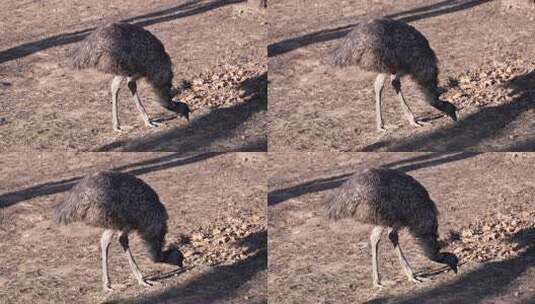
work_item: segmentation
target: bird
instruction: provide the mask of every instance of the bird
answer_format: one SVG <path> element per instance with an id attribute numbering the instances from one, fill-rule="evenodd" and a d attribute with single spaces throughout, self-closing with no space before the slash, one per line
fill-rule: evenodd
<path id="1" fill-rule="evenodd" d="M 449 116 L 453 121 L 457 121 L 456 107 L 448 101 L 444 101 L 439 98 L 438 77 L 439 71 L 437 58 L 424 35 L 410 25 L 402 21 L 383 18 L 357 22 L 355 26 L 331 53 L 330 62 L 337 67 L 358 66 L 361 70 L 379 73 L 374 83 L 376 106 L 376 126 L 378 131 L 382 132 L 386 130 L 383 123 L 382 114 L 382 105 L 384 84 L 389 74 L 391 84 L 400 102 L 404 114 L 410 124 L 416 127 L 422 126 L 423 122 L 416 120 L 412 111 L 406 102 L 401 89 L 401 78 L 406 75 L 410 75 L 423 91 L 427 103 Z"/>
<path id="2" fill-rule="evenodd" d="M 54 207 L 54 220 L 60 224 L 69 224 L 75 222 L 82 222 L 88 225 L 105 229 L 100 240 L 102 259 L 102 272 L 103 288 L 108 291 L 112 290 L 111 284 L 108 272 L 108 252 L 113 236 L 118 232 L 118 240 L 127 257 L 131 269 L 139 284 L 143 286 L 151 286 L 153 282 L 144 279 L 142 274 L 130 251 L 128 235 L 132 232 L 137 232 L 147 247 L 152 261 L 183 267 L 183 256 L 179 249 L 174 246 L 164 250 L 168 216 L 165 206 L 161 203 L 157 194 L 149 185 L 132 174 L 112 171 L 101 171 L 85 177 L 78 182 L 66 196 L 65 200 Z"/>
<path id="3" fill-rule="evenodd" d="M 368 168 L 354 174 L 338 188 L 327 202 L 325 209 L 328 219 L 336 221 L 345 218 L 350 218 L 361 223 L 374 225 L 370 238 L 372 254 L 372 272 L 373 286 L 382 287 L 379 276 L 377 251 L 383 230 L 388 229 L 388 237 L 396 252 L 403 270 L 409 281 L 414 282 L 420 282 L 424 279 L 415 275 L 405 257 L 398 241 L 398 232 L 405 227 L 412 234 L 421 246 L 426 257 L 432 261 L 448 265 L 457 274 L 459 260 L 456 255 L 448 252 L 440 252 L 441 248 L 438 241 L 438 225 L 437 216 L 438 212 L 435 204 L 424 187 L 412 177 L 399 170 L 383 168 Z"/>
<path id="4" fill-rule="evenodd" d="M 172 111 L 189 120 L 190 107 L 185 103 L 171 100 L 179 93 L 180 89 L 172 86 L 173 74 L 171 60 L 162 43 L 158 38 L 148 31 L 141 27 L 133 24 L 119 22 L 105 25 L 96 29 L 81 42 L 70 50 L 68 54 L 68 65 L 75 70 L 91 68 L 104 73 L 115 75 L 111 83 L 112 103 L 112 123 L 114 131 L 121 131 L 118 115 L 118 95 L 122 82 L 126 80 L 127 85 L 132 95 L 137 108 L 146 126 L 157 127 L 157 123 L 151 121 L 137 93 L 137 81 L 145 77 L 157 96 L 157 102 L 166 109 Z"/>

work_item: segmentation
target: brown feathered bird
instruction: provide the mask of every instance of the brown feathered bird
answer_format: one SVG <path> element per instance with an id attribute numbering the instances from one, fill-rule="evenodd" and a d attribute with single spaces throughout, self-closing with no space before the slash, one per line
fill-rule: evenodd
<path id="1" fill-rule="evenodd" d="M 110 290 L 111 286 L 108 271 L 108 250 L 114 234 L 119 233 L 119 241 L 128 259 L 131 269 L 139 284 L 146 286 L 151 285 L 149 281 L 145 280 L 130 251 L 128 237 L 129 233 L 136 231 L 148 247 L 151 259 L 155 262 L 165 263 L 182 267 L 183 257 L 180 251 L 172 246 L 166 250 L 162 250 L 165 242 L 165 236 L 167 232 L 167 225 L 168 215 L 156 192 L 147 184 L 133 175 L 124 173 L 105 171 L 84 177 L 67 195 L 65 201 L 55 207 L 55 221 L 65 225 L 73 222 L 82 222 L 88 225 L 105 229 L 101 238 L 103 282 L 104 289 Z"/>
<path id="2" fill-rule="evenodd" d="M 413 126 L 420 126 L 421 122 L 416 120 L 401 91 L 401 77 L 408 74 L 417 82 L 423 91 L 427 103 L 449 116 L 452 120 L 457 121 L 456 108 L 453 104 L 439 99 L 440 92 L 438 88 L 438 60 L 425 37 L 418 30 L 404 22 L 390 19 L 375 19 L 365 22 L 359 22 L 332 53 L 332 62 L 335 66 L 344 67 L 354 65 L 365 71 L 370 71 L 379 73 L 375 81 L 376 117 L 377 130 L 385 131 L 382 116 L 382 109 L 383 89 L 386 78 L 390 75 L 391 83 L 400 101 L 405 116 Z"/>
<path id="3" fill-rule="evenodd" d="M 169 110 L 175 112 L 189 120 L 190 109 L 185 103 L 171 100 L 180 90 L 172 86 L 173 74 L 171 61 L 161 41 L 148 31 L 139 26 L 125 23 L 113 23 L 108 25 L 98 28 L 79 44 L 72 49 L 69 55 L 69 62 L 71 67 L 77 69 L 93 68 L 104 73 L 115 75 L 111 83 L 112 103 L 113 129 L 119 132 L 120 128 L 118 116 L 118 95 L 121 83 L 126 79 L 128 87 L 133 96 L 135 104 L 141 115 L 145 125 L 153 127 L 158 125 L 151 121 L 137 94 L 137 80 L 144 78 L 149 82 L 157 96 L 157 100 L 160 105 Z"/>
<path id="4" fill-rule="evenodd" d="M 412 177 L 400 171 L 382 168 L 371 168 L 358 173 L 353 176 L 335 191 L 334 195 L 327 205 L 326 210 L 328 218 L 335 220 L 346 218 L 351 218 L 361 223 L 375 225 L 370 237 L 372 253 L 372 269 L 373 285 L 381 287 L 378 268 L 377 248 L 384 228 L 388 228 L 388 236 L 396 251 L 403 270 L 410 281 L 415 282 L 422 281 L 413 272 L 402 251 L 398 241 L 398 230 L 405 228 L 418 240 L 426 255 L 431 261 L 446 264 L 455 272 L 457 272 L 458 259 L 454 254 L 440 251 L 438 236 L 437 208 L 424 187 Z"/>

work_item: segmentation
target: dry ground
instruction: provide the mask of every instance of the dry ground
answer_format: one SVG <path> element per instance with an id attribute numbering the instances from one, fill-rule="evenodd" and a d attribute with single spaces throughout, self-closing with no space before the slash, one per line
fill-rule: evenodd
<path id="1" fill-rule="evenodd" d="M 205 154 L 181 155 L 170 153 L 10 153 L 0 156 L 2 171 L 0 197 L 0 303 L 257 303 L 267 303 L 267 256 L 265 155 L 254 153 Z M 130 271 L 127 260 L 117 242 L 112 243 L 110 258 L 110 277 L 116 290 L 110 293 L 102 290 L 99 241 L 102 229 L 92 228 L 79 224 L 60 226 L 51 221 L 52 207 L 63 200 L 65 194 L 81 176 L 98 170 L 111 168 L 135 174 L 153 187 L 166 207 L 170 216 L 167 242 L 178 244 L 185 256 L 185 268 L 180 270 L 164 264 L 155 264 L 150 261 L 139 238 L 135 235 L 131 238 L 131 248 L 144 274 L 157 280 L 158 284 L 149 288 L 139 286 Z"/>
<path id="2" fill-rule="evenodd" d="M 292 0 L 288 1 L 270 1 L 270 19 L 277 20 L 269 25 L 269 125 L 270 151 L 314 150 L 321 151 L 456 151 L 464 150 L 485 151 L 533 150 L 535 146 L 534 128 L 535 112 L 535 9 L 509 10 L 500 5 L 500 1 L 465 0 L 431 1 L 412 0 L 390 1 L 375 0 L 317 1 Z M 460 121 L 455 124 L 426 104 L 412 80 L 405 78 L 402 82 L 407 101 L 420 119 L 430 121 L 431 125 L 416 129 L 410 126 L 402 114 L 398 101 L 389 85 L 385 88 L 384 119 L 388 132 L 382 135 L 376 131 L 373 85 L 376 74 L 360 71 L 356 68 L 336 69 L 327 64 L 327 56 L 359 19 L 385 16 L 409 22 L 426 36 L 440 61 L 440 86 L 450 93 L 443 96 L 459 107 Z M 471 82 L 463 82 L 463 77 L 494 70 L 506 65 L 502 74 L 473 78 Z"/>
<path id="3" fill-rule="evenodd" d="M 535 296 L 535 174 L 532 169 L 535 164 L 535 154 L 495 153 L 317 153 L 270 153 L 268 208 L 269 249 L 268 258 L 270 304 L 285 303 L 435 303 L 439 304 L 478 303 L 533 303 Z M 443 250 L 458 253 L 461 262 L 460 273 L 442 272 L 443 266 L 429 261 L 424 257 L 412 238 L 404 230 L 400 235 L 402 247 L 416 272 L 428 278 L 427 282 L 416 285 L 407 281 L 399 265 L 397 258 L 385 236 L 380 244 L 380 273 L 389 286 L 380 290 L 372 287 L 369 236 L 372 227 L 345 220 L 337 223 L 329 222 L 322 217 L 322 207 L 332 190 L 360 168 L 380 165 L 400 169 L 415 177 L 427 188 L 439 211 L 439 234 L 447 245 Z"/>
<path id="4" fill-rule="evenodd" d="M 2 1 L 3 8 L 0 12 L 0 132 L 0 150 L 21 151 L 40 149 L 51 150 L 85 150 L 162 151 L 218 151 L 241 150 L 254 151 L 266 149 L 265 121 L 267 76 L 265 12 L 248 8 L 245 1 L 201 0 L 125 1 L 92 0 L 16 1 Z M 120 95 L 119 116 L 121 123 L 132 128 L 121 135 L 111 130 L 111 102 L 110 83 L 112 76 L 92 71 L 72 71 L 65 66 L 65 54 L 68 49 L 84 38 L 97 26 L 115 21 L 125 21 L 143 26 L 157 36 L 164 44 L 174 64 L 175 86 L 183 79 L 193 83 L 193 91 L 187 91 L 177 97 L 190 104 L 193 111 L 192 119 L 189 125 L 184 119 L 176 118 L 156 103 L 150 87 L 143 81 L 140 85 L 140 96 L 150 116 L 164 125 L 159 128 L 150 130 L 144 126 L 126 86 L 122 88 Z"/>

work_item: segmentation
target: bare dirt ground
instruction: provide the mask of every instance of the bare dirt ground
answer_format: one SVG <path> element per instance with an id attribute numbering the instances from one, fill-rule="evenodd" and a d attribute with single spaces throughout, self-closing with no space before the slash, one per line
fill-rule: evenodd
<path id="1" fill-rule="evenodd" d="M 0 156 L 0 164 L 4 173 L 1 178 L 0 205 L 0 303 L 251 303 L 256 304 L 267 303 L 267 269 L 266 192 L 265 155 L 256 153 L 200 154 L 182 155 L 171 153 L 10 153 Z M 80 177 L 98 170 L 111 168 L 135 174 L 153 187 L 168 210 L 169 216 L 167 242 L 177 244 L 185 256 L 184 269 L 177 269 L 168 265 L 151 263 L 137 234 L 131 238 L 131 248 L 144 275 L 159 282 L 155 286 L 147 288 L 139 286 L 132 275 L 126 258 L 117 242 L 112 243 L 110 254 L 110 275 L 114 291 L 109 293 L 102 290 L 99 241 L 102 229 L 88 227 L 81 224 L 58 226 L 51 219 L 53 206 L 62 201 L 66 193 Z"/>
<path id="2" fill-rule="evenodd" d="M 268 208 L 269 249 L 268 258 L 270 303 L 466 303 L 533 303 L 535 296 L 535 173 L 532 169 L 535 164 L 535 155 L 526 153 L 334 153 L 270 153 Z M 439 211 L 439 234 L 445 245 L 444 251 L 456 252 L 460 259 L 460 271 L 457 276 L 452 272 L 443 272 L 443 265 L 427 261 L 411 236 L 404 230 L 400 235 L 402 248 L 417 274 L 427 277 L 428 281 L 420 284 L 409 283 L 402 272 L 397 258 L 385 235 L 380 244 L 380 272 L 387 288 L 377 289 L 372 286 L 369 238 L 372 227 L 345 220 L 338 222 L 329 222 L 322 215 L 322 207 L 332 191 L 360 168 L 380 165 L 400 169 L 415 177 L 427 188 Z"/>
<path id="3" fill-rule="evenodd" d="M 26 1 L 9 1 L 2 1 L 3 8 L 0 13 L 0 150 L 12 151 L 43 150 L 66 150 L 179 151 L 183 152 L 244 150 L 255 151 L 266 149 L 265 116 L 267 105 L 267 76 L 265 11 L 252 9 L 245 1 L 201 0 L 126 1 L 82 0 Z M 150 87 L 143 81 L 138 91 L 150 117 L 164 124 L 155 130 L 144 126 L 127 88 L 122 88 L 119 101 L 119 116 L 121 123 L 132 128 L 123 134 L 113 132 L 111 126 L 111 102 L 110 83 L 113 76 L 91 71 L 72 71 L 64 65 L 66 51 L 89 34 L 95 27 L 117 21 L 124 21 L 143 26 L 159 38 L 164 44 L 174 64 L 175 86 L 183 79 L 193 84 L 192 89 L 184 91 L 178 98 L 188 103 L 193 111 L 190 124 L 157 105 Z"/>
<path id="4" fill-rule="evenodd" d="M 292 0 L 270 2 L 270 19 L 277 20 L 269 24 L 269 126 L 270 151 L 312 150 L 317 151 L 506 151 L 534 150 L 535 146 L 534 128 L 535 110 L 535 8 L 509 9 L 499 1 L 461 0 L 443 1 L 439 0 L 427 1 L 412 0 L 388 1 L 377 0 L 319 1 Z M 408 22 L 424 34 L 440 60 L 440 85 L 444 92 L 443 98 L 452 101 L 459 109 L 460 122 L 453 123 L 424 102 L 422 95 L 410 78 L 403 78 L 402 85 L 406 98 L 418 118 L 432 123 L 421 128 L 411 127 L 403 116 L 398 101 L 389 85 L 385 86 L 384 116 L 387 134 L 376 132 L 373 84 L 376 74 L 361 71 L 356 68 L 338 69 L 331 67 L 327 62 L 328 55 L 358 20 L 386 16 Z"/>

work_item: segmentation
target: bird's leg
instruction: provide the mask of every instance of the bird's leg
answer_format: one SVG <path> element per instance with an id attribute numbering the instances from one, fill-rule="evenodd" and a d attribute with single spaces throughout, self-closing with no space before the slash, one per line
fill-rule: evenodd
<path id="1" fill-rule="evenodd" d="M 108 229 L 103 232 L 101 239 L 102 262 L 102 271 L 103 285 L 104 289 L 108 291 L 112 290 L 108 272 L 108 254 L 109 248 L 114 232 L 113 230 Z"/>
<path id="2" fill-rule="evenodd" d="M 401 88 L 401 83 L 399 75 L 395 74 L 391 74 L 391 83 L 400 101 L 403 112 L 405 116 L 408 120 L 411 125 L 414 126 L 418 127 L 422 126 L 422 124 L 416 120 L 413 113 L 410 108 L 406 102 L 403 94 Z"/>
<path id="3" fill-rule="evenodd" d="M 137 79 L 133 77 L 128 77 L 127 82 L 129 88 L 132 94 L 137 108 L 141 115 L 144 122 L 146 126 L 152 127 L 156 127 L 159 126 L 155 123 L 150 121 L 150 119 L 144 107 L 141 102 L 137 92 L 137 86 L 136 81 Z"/>
<path id="4" fill-rule="evenodd" d="M 375 287 L 383 287 L 383 286 L 380 282 L 379 274 L 378 269 L 378 258 L 377 253 L 378 245 L 380 241 L 381 235 L 384 229 L 383 227 L 379 226 L 375 226 L 372 231 L 370 237 L 371 246 L 372 252 L 372 273 L 373 283 Z"/>
<path id="5" fill-rule="evenodd" d="M 118 116 L 118 93 L 119 95 L 120 86 L 124 78 L 121 76 L 116 76 L 112 81 L 111 85 L 112 101 L 112 120 L 113 130 L 116 131 L 120 131 L 120 128 Z"/>
<path id="6" fill-rule="evenodd" d="M 383 132 L 381 131 L 386 131 L 383 124 L 382 113 L 382 105 L 383 93 L 384 83 L 386 78 L 386 74 L 385 74 L 380 73 L 377 77 L 374 84 L 376 103 L 376 120 L 377 130 Z"/>
<path id="7" fill-rule="evenodd" d="M 397 229 L 393 228 L 389 228 L 388 236 L 393 245 L 396 252 L 398 256 L 399 260 L 404 272 L 406 275 L 409 281 L 417 283 L 419 283 L 423 281 L 423 279 L 416 277 L 413 272 L 408 262 L 405 257 L 399 244 L 398 233 Z"/>
<path id="8" fill-rule="evenodd" d="M 121 245 L 127 256 L 131 269 L 139 284 L 143 286 L 152 286 L 152 284 L 148 281 L 143 279 L 143 276 L 138 266 L 133 257 L 129 247 L 128 233 L 123 231 L 120 235 L 119 237 L 119 241 Z"/>

